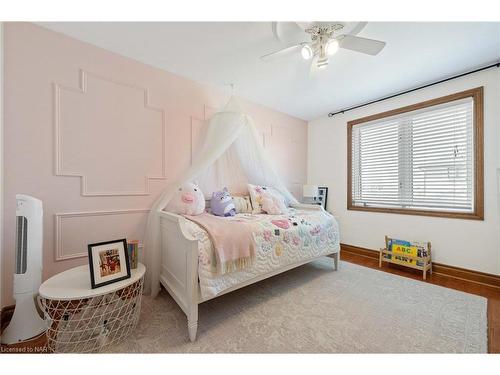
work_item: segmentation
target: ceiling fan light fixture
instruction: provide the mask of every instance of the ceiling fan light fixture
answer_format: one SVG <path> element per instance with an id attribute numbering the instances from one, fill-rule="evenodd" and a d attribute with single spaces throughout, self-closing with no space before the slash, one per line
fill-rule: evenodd
<path id="1" fill-rule="evenodd" d="M 306 44 L 302 47 L 301 52 L 301 54 L 304 59 L 307 60 L 311 59 L 312 58 L 314 53 L 313 52 L 312 48 L 307 44 Z"/>
<path id="2" fill-rule="evenodd" d="M 317 68 L 319 69 L 323 69 L 327 67 L 328 65 L 328 58 L 319 58 L 317 62 Z"/>
<path id="3" fill-rule="evenodd" d="M 327 55 L 331 56 L 333 55 L 338 51 L 339 47 L 339 42 L 335 39 L 330 39 L 326 44 L 326 49 Z"/>

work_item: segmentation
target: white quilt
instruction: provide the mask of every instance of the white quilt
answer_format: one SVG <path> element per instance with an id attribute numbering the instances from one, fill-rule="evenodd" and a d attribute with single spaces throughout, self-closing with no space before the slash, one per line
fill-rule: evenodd
<path id="1" fill-rule="evenodd" d="M 260 229 L 255 232 L 256 255 L 252 265 L 244 269 L 222 275 L 218 275 L 212 266 L 215 258 L 214 248 L 206 231 L 197 224 L 188 220 L 186 226 L 189 233 L 199 241 L 199 279 L 202 298 L 207 299 L 215 296 L 227 289 L 258 276 L 300 261 L 330 254 L 339 251 L 339 235 L 338 224 L 333 216 L 323 211 L 291 209 L 288 215 L 239 214 L 227 220 L 251 221 Z"/>

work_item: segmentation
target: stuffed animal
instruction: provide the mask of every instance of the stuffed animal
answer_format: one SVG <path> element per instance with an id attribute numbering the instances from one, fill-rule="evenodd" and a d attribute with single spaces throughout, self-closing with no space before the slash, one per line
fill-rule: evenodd
<path id="1" fill-rule="evenodd" d="M 249 196 L 233 196 L 233 201 L 235 205 L 236 211 L 236 213 L 252 213 L 252 208 L 251 201 Z"/>
<path id="2" fill-rule="evenodd" d="M 182 185 L 178 190 L 167 206 L 167 210 L 174 213 L 181 214 L 194 215 L 198 215 L 204 212 L 205 206 L 205 201 L 204 196 L 201 190 L 198 186 L 193 183 L 188 182 Z"/>
<path id="3" fill-rule="evenodd" d="M 232 197 L 229 193 L 226 187 L 222 190 L 213 193 L 210 204 L 212 213 L 217 216 L 233 216 L 236 214 L 236 210 L 234 202 Z"/>
<path id="4" fill-rule="evenodd" d="M 272 187 L 268 187 L 250 184 L 247 184 L 248 191 L 250 195 L 250 198 L 253 210 L 252 213 L 264 213 L 276 215 L 277 214 L 288 214 L 288 204 L 283 196 L 280 191 Z"/>
<path id="5" fill-rule="evenodd" d="M 262 198 L 260 204 L 261 202 L 262 209 L 265 213 L 273 215 L 283 214 L 287 214 L 288 212 L 287 208 L 284 202 L 281 197 L 269 190 L 263 190 L 261 194 Z"/>

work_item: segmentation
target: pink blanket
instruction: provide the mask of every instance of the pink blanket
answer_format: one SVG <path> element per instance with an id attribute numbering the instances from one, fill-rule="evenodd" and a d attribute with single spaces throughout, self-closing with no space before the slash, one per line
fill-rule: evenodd
<path id="1" fill-rule="evenodd" d="M 217 263 L 216 267 L 218 274 L 223 274 L 244 268 L 252 263 L 255 254 L 252 227 L 250 223 L 227 217 L 221 217 L 206 213 L 197 216 L 183 215 L 188 219 L 198 224 L 207 231 L 212 241 L 215 251 Z"/>

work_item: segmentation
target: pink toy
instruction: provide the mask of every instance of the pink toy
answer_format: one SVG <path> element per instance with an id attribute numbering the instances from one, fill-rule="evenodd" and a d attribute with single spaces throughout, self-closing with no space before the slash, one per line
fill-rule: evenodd
<path id="1" fill-rule="evenodd" d="M 262 196 L 261 202 L 262 210 L 268 214 L 275 215 L 282 214 L 286 214 L 288 211 L 281 197 L 280 197 L 272 192 L 264 189 L 261 193 L 261 198 Z"/>
<path id="2" fill-rule="evenodd" d="M 204 196 L 200 188 L 196 185 L 192 183 L 184 183 L 178 190 L 167 206 L 167 211 L 179 214 L 194 215 L 198 215 L 204 212 L 205 206 L 205 201 Z"/>

